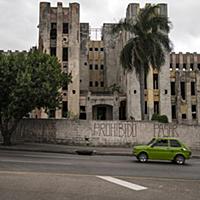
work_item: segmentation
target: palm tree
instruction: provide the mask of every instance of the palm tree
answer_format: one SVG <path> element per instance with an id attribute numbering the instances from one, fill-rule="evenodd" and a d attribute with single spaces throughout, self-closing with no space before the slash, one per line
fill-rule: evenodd
<path id="1" fill-rule="evenodd" d="M 159 70 L 161 66 L 165 63 L 165 57 L 167 52 L 169 53 L 172 49 L 172 44 L 168 36 L 170 29 L 170 23 L 167 16 L 160 15 L 158 12 L 158 5 L 151 5 L 147 4 L 144 9 L 140 9 L 138 13 L 134 18 L 128 19 L 127 18 L 123 19 L 117 24 L 113 25 L 112 29 L 112 33 L 118 33 L 121 31 L 125 31 L 131 34 L 131 38 L 127 42 L 121 51 L 120 57 L 120 61 L 124 69 L 131 70 L 134 68 L 139 79 L 140 87 L 141 111 L 141 118 L 144 119 L 144 109 L 145 105 L 144 96 L 144 87 L 145 73 L 147 74 L 150 67 L 155 68 Z"/>

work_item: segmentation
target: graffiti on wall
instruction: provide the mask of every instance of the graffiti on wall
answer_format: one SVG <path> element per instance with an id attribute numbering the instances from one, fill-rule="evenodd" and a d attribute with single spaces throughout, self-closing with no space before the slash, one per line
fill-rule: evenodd
<path id="1" fill-rule="evenodd" d="M 23 122 L 18 125 L 16 132 L 19 135 L 27 141 L 55 141 L 56 139 L 56 130 L 55 123 L 51 122 L 53 121 L 41 120 L 24 120 Z"/>
<path id="2" fill-rule="evenodd" d="M 98 122 L 94 123 L 94 127 L 93 129 L 92 136 L 102 137 L 100 136 L 107 137 L 120 137 L 120 138 L 124 137 L 129 138 L 136 137 L 137 135 L 137 124 L 132 122 L 130 122 L 116 123 L 118 122 L 108 123 L 101 122 L 97 123 Z"/>
<path id="3" fill-rule="evenodd" d="M 175 124 L 154 124 L 154 137 L 179 137 L 179 135 L 177 131 L 177 125 Z"/>

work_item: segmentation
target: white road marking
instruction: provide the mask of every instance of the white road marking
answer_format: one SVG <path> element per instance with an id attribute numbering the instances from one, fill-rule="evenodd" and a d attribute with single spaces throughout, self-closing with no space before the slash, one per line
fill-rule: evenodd
<path id="1" fill-rule="evenodd" d="M 126 187 L 133 190 L 139 191 L 140 190 L 144 190 L 148 188 L 143 186 L 142 186 L 132 183 L 118 179 L 108 176 L 97 176 L 98 178 L 114 183 L 120 185 L 124 187 Z"/>

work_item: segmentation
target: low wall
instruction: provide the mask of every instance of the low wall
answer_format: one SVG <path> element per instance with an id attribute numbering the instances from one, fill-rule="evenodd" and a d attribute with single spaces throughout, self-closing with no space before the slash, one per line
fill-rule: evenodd
<path id="1" fill-rule="evenodd" d="M 119 121 L 88 121 L 84 120 L 74 121 L 62 119 L 24 119 L 19 125 L 16 131 L 17 138 L 21 138 L 25 141 L 32 142 L 41 142 L 58 143 L 62 143 L 72 145 L 85 145 L 89 143 L 94 146 L 129 146 L 140 143 L 145 143 L 149 141 L 152 137 L 162 137 L 164 136 L 180 138 L 180 140 L 187 144 L 191 148 L 200 150 L 200 126 L 180 125 L 171 123 L 167 124 L 164 124 L 152 122 Z"/>

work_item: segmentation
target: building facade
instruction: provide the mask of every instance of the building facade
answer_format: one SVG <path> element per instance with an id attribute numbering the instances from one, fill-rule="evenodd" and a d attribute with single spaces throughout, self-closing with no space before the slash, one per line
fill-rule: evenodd
<path id="1" fill-rule="evenodd" d="M 89 23 L 80 23 L 80 5 L 77 3 L 70 3 L 68 7 L 63 7 L 62 3 L 57 3 L 57 7 L 51 7 L 51 4 L 46 2 L 40 2 L 39 34 L 39 49 L 53 56 L 57 56 L 64 72 L 72 74 L 72 83 L 61 89 L 63 97 L 62 108 L 58 109 L 54 112 L 44 113 L 42 110 L 38 116 L 39 111 L 34 113 L 33 117 L 39 116 L 41 118 L 55 117 L 56 118 L 78 118 L 88 120 L 141 120 L 140 99 L 140 87 L 138 79 L 135 72 L 127 72 L 121 67 L 119 59 L 120 52 L 126 42 L 130 37 L 129 33 L 122 32 L 116 36 L 109 33 L 113 24 L 103 23 L 101 40 L 90 40 L 90 28 Z M 166 54 L 166 61 L 159 71 L 151 69 L 146 77 L 145 92 L 145 119 L 150 120 L 153 114 L 167 115 L 170 122 L 174 120 L 180 123 L 200 123 L 200 98 L 198 94 L 200 85 L 200 78 L 199 74 L 200 62 L 200 55 L 195 53 L 193 54 L 180 54 L 171 53 L 171 55 Z M 134 18 L 140 10 L 140 4 L 128 4 L 126 12 L 126 18 Z M 159 4 L 158 12 L 162 15 L 167 16 L 167 4 Z"/>

